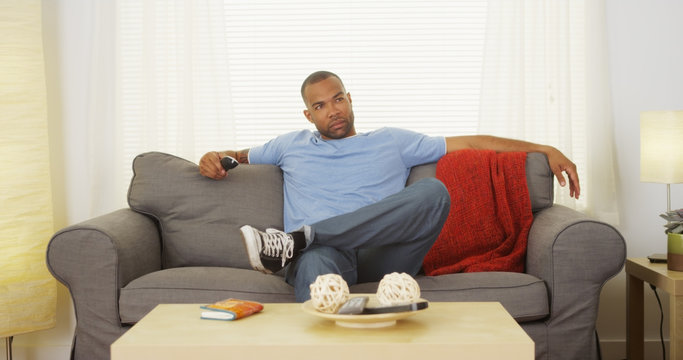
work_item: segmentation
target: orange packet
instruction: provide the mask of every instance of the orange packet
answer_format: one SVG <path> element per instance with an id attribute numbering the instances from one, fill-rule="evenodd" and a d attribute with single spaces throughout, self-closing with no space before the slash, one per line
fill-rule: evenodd
<path id="1" fill-rule="evenodd" d="M 226 320 L 235 320 L 249 316 L 255 313 L 259 312 L 263 309 L 263 305 L 257 302 L 231 298 L 214 303 L 201 306 L 202 309 L 211 310 L 207 312 L 202 312 L 201 318 L 205 319 Z M 213 312 L 217 312 L 221 314 L 211 313 Z"/>

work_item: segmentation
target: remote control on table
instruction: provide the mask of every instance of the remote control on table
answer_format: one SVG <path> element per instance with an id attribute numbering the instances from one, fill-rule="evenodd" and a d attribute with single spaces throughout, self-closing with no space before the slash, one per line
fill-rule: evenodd
<path id="1" fill-rule="evenodd" d="M 363 314 L 381 314 L 388 313 L 405 312 L 416 311 L 428 308 L 428 301 L 420 301 L 416 302 L 402 305 L 389 306 L 373 307 L 367 307 L 363 309 Z"/>
<path id="2" fill-rule="evenodd" d="M 228 156 L 224 156 L 220 161 L 223 168 L 227 171 L 231 169 L 232 169 L 238 165 L 238 161 L 232 157 Z"/>
<path id="3" fill-rule="evenodd" d="M 368 302 L 369 296 L 359 296 L 350 298 L 347 302 L 343 304 L 337 313 L 340 314 L 351 315 L 360 314 L 362 313 L 366 303 Z"/>

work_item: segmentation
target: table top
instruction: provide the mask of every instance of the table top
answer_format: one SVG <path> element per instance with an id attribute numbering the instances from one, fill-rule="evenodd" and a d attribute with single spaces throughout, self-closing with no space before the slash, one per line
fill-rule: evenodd
<path id="1" fill-rule="evenodd" d="M 112 345 L 112 359 L 168 359 L 193 358 L 212 359 L 225 358 L 228 353 L 230 358 L 271 359 L 328 359 L 369 358 L 414 359 L 420 357 L 425 359 L 450 358 L 456 353 L 459 359 L 534 359 L 534 343 L 499 302 L 434 302 L 428 308 L 389 327 L 373 329 L 357 329 L 338 326 L 334 322 L 304 312 L 301 304 L 264 304 L 263 312 L 235 321 L 201 320 L 199 304 L 161 304 L 153 310 Z"/>
<path id="2" fill-rule="evenodd" d="M 683 272 L 679 271 L 668 270 L 666 263 L 652 263 L 646 258 L 627 258 L 625 265 L 625 270 L 628 275 L 633 276 L 654 285 L 672 295 L 683 295 Z"/>

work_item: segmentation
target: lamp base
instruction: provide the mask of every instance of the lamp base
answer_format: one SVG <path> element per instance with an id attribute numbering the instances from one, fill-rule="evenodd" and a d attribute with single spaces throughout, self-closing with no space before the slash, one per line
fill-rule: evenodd
<path id="1" fill-rule="evenodd" d="M 675 271 L 683 271 L 683 234 L 668 233 L 667 244 L 667 269 Z"/>
<path id="2" fill-rule="evenodd" d="M 8 360 L 12 360 L 12 347 L 13 337 L 11 336 L 7 337 L 6 338 L 6 359 Z"/>

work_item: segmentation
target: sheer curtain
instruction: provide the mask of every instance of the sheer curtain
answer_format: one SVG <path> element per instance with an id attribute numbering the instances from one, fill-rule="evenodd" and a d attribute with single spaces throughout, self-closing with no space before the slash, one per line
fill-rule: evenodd
<path id="1" fill-rule="evenodd" d="M 109 1 L 61 0 L 57 2 L 43 1 L 43 18 L 46 71 L 46 84 L 48 96 L 48 120 L 50 136 L 50 157 L 55 205 L 55 223 L 60 227 L 120 208 L 120 194 L 114 194 L 114 189 L 118 181 L 111 166 L 119 162 L 115 150 L 120 138 L 115 134 L 116 120 L 114 103 L 115 21 L 113 15 L 114 3 Z"/>
<path id="2" fill-rule="evenodd" d="M 118 169 L 122 170 L 125 178 L 130 179 L 130 165 L 134 157 L 142 151 L 156 150 L 173 154 L 194 161 L 209 149 L 223 150 L 227 146 L 235 143 L 235 130 L 231 102 L 228 54 L 223 0 L 181 1 L 138 0 L 132 1 L 119 0 L 117 9 L 119 34 L 117 48 L 116 132 L 121 140 L 117 145 Z"/>
<path id="3" fill-rule="evenodd" d="M 567 189 L 556 187 L 555 198 L 558 203 L 580 210 L 612 223 L 617 223 L 616 206 L 614 144 L 607 70 L 605 9 L 603 0 L 552 1 L 544 0 L 489 0 L 486 41 L 482 78 L 479 121 L 479 132 L 554 145 L 574 161 L 578 166 L 582 191 L 581 200 L 570 199 Z"/>
<path id="4" fill-rule="evenodd" d="M 193 1 L 120 1 L 61 0 L 48 4 L 51 11 L 44 12 L 44 22 L 51 31 L 45 32 L 48 95 L 50 99 L 48 113 L 55 153 L 51 154 L 58 199 L 56 215 L 63 218 L 59 223 L 71 224 L 126 206 L 126 191 L 132 175 L 131 163 L 134 156 L 145 151 L 162 151 L 195 161 L 206 148 L 222 148 L 232 140 L 224 138 L 236 132 L 224 128 L 231 126 L 230 99 L 228 88 L 223 7 L 221 0 Z M 133 34 L 122 31 L 121 23 L 141 17 L 143 28 Z M 130 52 L 119 47 L 123 40 L 136 51 Z M 203 142 L 201 148 L 196 146 L 197 141 Z"/>

